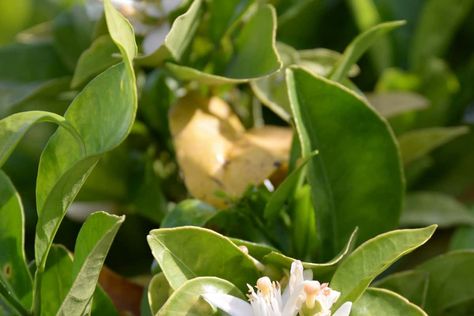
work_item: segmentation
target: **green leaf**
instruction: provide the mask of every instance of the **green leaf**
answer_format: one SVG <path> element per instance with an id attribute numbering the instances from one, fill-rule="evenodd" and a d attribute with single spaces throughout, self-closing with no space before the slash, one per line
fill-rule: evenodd
<path id="1" fill-rule="evenodd" d="M 276 22 L 276 14 L 274 8 L 268 4 L 260 7 L 251 15 L 235 38 L 233 55 L 223 68 L 218 70 L 214 73 L 210 73 L 184 65 L 179 65 L 171 63 L 167 64 L 168 69 L 176 75 L 180 80 L 197 80 L 202 83 L 211 85 L 216 84 L 245 82 L 252 79 L 268 75 L 280 69 L 281 65 L 275 44 Z M 260 47 L 256 51 L 254 47 Z"/>
<path id="2" fill-rule="evenodd" d="M 72 283 L 71 272 L 73 265 L 73 260 L 72 256 L 64 246 L 58 245 L 52 245 L 48 256 L 45 270 L 42 275 L 41 292 L 41 315 L 56 315 L 57 312 L 67 294 Z"/>
<path id="3" fill-rule="evenodd" d="M 460 225 L 474 225 L 474 214 L 469 211 L 464 205 L 448 195 L 442 193 L 432 192 L 415 192 L 407 195 L 405 202 L 404 212 L 402 213 L 401 220 L 401 224 L 407 226 L 417 226 L 422 225 L 437 224 L 442 228 Z"/>
<path id="4" fill-rule="evenodd" d="M 427 314 L 418 306 L 412 303 L 402 296 L 386 289 L 368 288 L 364 293 L 353 305 L 351 311 L 351 316 L 383 315 L 400 316 L 427 316 Z"/>
<path id="5" fill-rule="evenodd" d="M 170 286 L 163 273 L 158 273 L 152 278 L 149 284 L 147 294 L 148 301 L 150 310 L 152 315 L 156 315 L 160 309 L 165 303 L 168 299 L 172 292 L 172 288 Z"/>
<path id="6" fill-rule="evenodd" d="M 386 118 L 390 118 L 395 117 L 407 112 L 416 111 L 428 108 L 429 102 L 426 98 L 421 95 L 415 93 L 407 92 L 381 92 L 379 93 L 368 94 L 367 97 L 369 104 L 373 106 L 377 110 L 379 114 Z"/>
<path id="7" fill-rule="evenodd" d="M 458 127 L 437 127 L 421 129 L 416 130 L 404 133 L 398 139 L 403 162 L 406 165 L 426 155 L 433 150 L 447 143 L 456 138 L 469 132 L 469 128 L 464 126 L 460 126 Z"/>
<path id="8" fill-rule="evenodd" d="M 245 300 L 245 298 L 236 286 L 226 280 L 214 277 L 198 277 L 187 281 L 174 292 L 167 301 L 164 306 L 160 309 L 156 315 L 160 316 L 173 315 L 213 315 L 213 309 L 208 303 L 201 298 L 201 295 L 206 294 L 226 294 L 237 297 Z"/>
<path id="9" fill-rule="evenodd" d="M 441 57 L 446 51 L 458 28 L 474 6 L 474 0 L 432 0 L 426 2 L 418 19 L 415 33 L 412 40 L 413 45 L 411 49 L 411 66 L 416 69 L 421 66 L 431 57 Z"/>
<path id="10" fill-rule="evenodd" d="M 474 265 L 474 251 L 467 251 L 461 251 L 451 252 L 437 257 L 426 262 L 417 267 L 415 270 L 424 272 L 429 275 L 428 288 L 426 299 L 426 303 L 424 308 L 429 315 L 436 316 L 444 315 L 445 310 L 468 301 L 474 299 L 474 274 L 471 272 Z"/>
<path id="11" fill-rule="evenodd" d="M 141 56 L 136 60 L 140 65 L 151 66 L 159 66 L 166 60 L 171 58 L 177 61 L 180 61 L 188 48 L 200 23 L 203 12 L 202 0 L 197 0 L 192 3 L 187 12 L 176 18 L 167 36 L 166 37 L 163 45 L 150 55 Z"/>
<path id="12" fill-rule="evenodd" d="M 120 217 L 103 212 L 98 212 L 89 216 L 83 225 L 76 240 L 74 260 L 72 268 L 72 285 L 58 311 L 58 315 L 82 315 L 90 302 L 96 288 L 98 278 L 107 254 L 114 238 L 118 230 L 125 219 L 125 216 Z"/>
<path id="13" fill-rule="evenodd" d="M 336 256 L 331 260 L 325 263 L 302 262 L 304 269 L 310 269 L 314 272 L 314 277 L 320 280 L 328 280 L 332 273 L 336 270 L 337 266 L 341 263 L 343 259 L 347 257 L 354 247 L 356 240 L 358 230 L 355 229 L 344 247 L 337 256 Z M 265 263 L 270 263 L 282 268 L 290 269 L 293 262 L 297 259 L 286 256 L 276 251 L 273 251 L 263 257 L 262 261 Z"/>
<path id="14" fill-rule="evenodd" d="M 212 206 L 203 202 L 199 200 L 192 199 L 188 199 L 181 202 L 176 205 L 174 209 L 169 212 L 164 218 L 161 224 L 160 228 L 167 228 L 190 225 L 195 226 L 204 226 L 207 221 L 216 214 L 218 210 Z"/>
<path id="15" fill-rule="evenodd" d="M 92 302 L 91 311 L 91 316 L 119 316 L 119 314 L 113 303 L 111 299 L 103 289 L 98 285 L 95 290 Z"/>
<path id="16" fill-rule="evenodd" d="M 419 229 L 397 230 L 382 234 L 366 242 L 360 246 L 353 252 L 340 264 L 332 278 L 330 283 L 332 288 L 342 293 L 336 305 L 339 306 L 346 301 L 350 301 L 355 302 L 364 292 L 370 283 L 381 273 L 401 257 L 422 245 L 430 238 L 436 229 L 436 224 L 428 227 Z"/>
<path id="17" fill-rule="evenodd" d="M 25 308 L 29 309 L 31 305 L 32 279 L 26 262 L 26 258 L 24 250 L 24 217 L 23 208 L 20 198 L 8 176 L 0 169 L 0 250 L 0 280 L 4 281 L 11 289 L 14 295 L 22 304 Z"/>
<path id="18" fill-rule="evenodd" d="M 304 157 L 312 151 L 318 150 L 318 155 L 312 158 L 309 166 L 308 177 L 311 186 L 318 227 L 317 232 L 320 240 L 323 259 L 331 258 L 341 249 L 356 226 L 359 227 L 360 240 L 363 241 L 387 230 L 394 228 L 397 224 L 401 208 L 404 185 L 398 150 L 394 137 L 387 123 L 361 98 L 341 85 L 311 74 L 300 68 L 293 68 L 286 73 L 292 110 Z"/>
<path id="19" fill-rule="evenodd" d="M 394 21 L 379 24 L 373 27 L 359 35 L 348 45 L 343 54 L 343 56 L 335 66 L 329 78 L 332 80 L 340 82 L 347 77 L 348 73 L 351 68 L 372 44 L 388 32 L 405 24 L 405 21 Z"/>
<path id="20" fill-rule="evenodd" d="M 247 248 L 248 252 L 252 257 L 258 259 L 256 260 L 262 261 L 265 255 L 266 255 L 274 251 L 277 252 L 277 250 L 271 246 L 259 243 L 256 243 L 248 241 L 235 238 L 229 238 L 234 244 L 240 247 L 243 246 Z"/>
<path id="21" fill-rule="evenodd" d="M 451 238 L 449 248 L 451 250 L 456 250 L 469 249 L 474 250 L 474 227 L 461 227 L 457 229 L 456 229 L 454 233 Z"/>
<path id="22" fill-rule="evenodd" d="M 154 257 L 155 257 L 172 288 L 176 289 L 182 285 L 188 280 L 200 276 L 213 276 L 225 279 L 231 282 L 244 291 L 246 291 L 246 284 L 255 282 L 259 274 L 252 258 L 243 252 L 227 238 L 210 230 L 196 227 L 181 227 L 177 228 L 172 228 L 152 230 L 147 238 Z"/>
<path id="23" fill-rule="evenodd" d="M 208 10 L 210 14 L 209 27 L 210 36 L 214 43 L 219 44 L 219 42 L 232 25 L 241 17 L 249 6 L 254 1 L 250 0 L 229 0 L 225 1 L 213 0 L 208 3 Z"/>
<path id="24" fill-rule="evenodd" d="M 103 35 L 95 40 L 89 48 L 82 53 L 78 61 L 75 69 L 74 76 L 71 83 L 71 87 L 75 88 L 80 86 L 99 73 L 118 62 L 120 60 L 113 56 L 114 54 L 118 53 L 117 47 L 111 39 L 109 35 Z"/>
<path id="25" fill-rule="evenodd" d="M 269 221 L 275 220 L 281 212 L 284 205 L 291 197 L 300 181 L 301 176 L 303 175 L 306 169 L 306 164 L 317 154 L 317 150 L 301 161 L 298 167 L 293 170 L 277 188 L 271 195 L 269 200 L 265 206 L 264 213 L 264 218 Z"/>
<path id="26" fill-rule="evenodd" d="M 69 134 L 59 130 L 52 136 L 41 156 L 38 173 L 37 190 L 36 194 L 37 200 L 38 220 L 35 243 L 35 257 L 40 273 L 52 241 L 67 208 L 74 198 L 90 172 L 102 154 L 118 146 L 128 135 L 134 122 L 137 105 L 137 94 L 132 64 L 132 60 L 136 52 L 133 31 L 129 23 L 106 0 L 105 11 L 110 34 L 122 53 L 124 62 L 110 68 L 94 79 L 75 99 L 66 112 L 65 119 L 77 130 L 85 145 L 85 153 L 71 138 Z"/>
<path id="27" fill-rule="evenodd" d="M 387 289 L 392 291 L 398 293 L 420 307 L 424 307 L 425 305 L 427 290 L 428 290 L 429 280 L 428 273 L 422 271 L 410 270 L 392 274 L 374 283 L 374 286 Z"/>
<path id="28" fill-rule="evenodd" d="M 0 121 L 0 168 L 4 164 L 15 148 L 23 137 L 35 123 L 52 122 L 57 124 L 64 128 L 63 133 L 71 137 L 73 142 L 79 143 L 79 149 L 81 146 L 82 140 L 75 128 L 71 125 L 61 116 L 53 113 L 41 111 L 30 111 L 26 112 L 20 112 L 7 117 Z"/>

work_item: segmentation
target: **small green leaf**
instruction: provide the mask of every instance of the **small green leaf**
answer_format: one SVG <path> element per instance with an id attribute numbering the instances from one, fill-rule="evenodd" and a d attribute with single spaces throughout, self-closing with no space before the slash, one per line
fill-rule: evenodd
<path id="1" fill-rule="evenodd" d="M 67 130 L 66 134 L 68 134 L 74 138 L 72 141 L 81 144 L 82 140 L 77 131 L 61 116 L 54 113 L 39 111 L 30 111 L 26 112 L 20 112 L 9 116 L 0 121 L 0 168 L 4 164 L 15 148 L 23 137 L 35 123 L 52 122 L 57 124 Z"/>
<path id="2" fill-rule="evenodd" d="M 148 287 L 147 296 L 148 301 L 150 310 L 152 315 L 156 315 L 160 309 L 165 303 L 168 299 L 172 292 L 172 288 L 170 286 L 163 273 L 162 272 L 155 275 L 151 280 Z"/>
<path id="3" fill-rule="evenodd" d="M 425 228 L 405 230 L 397 230 L 386 233 L 367 241 L 350 254 L 339 266 L 334 274 L 330 283 L 332 288 L 342 293 L 336 305 L 339 306 L 346 301 L 350 301 L 355 302 L 364 292 L 370 283 L 381 273 L 401 257 L 422 245 L 430 238 L 436 229 L 436 224 Z"/>
<path id="4" fill-rule="evenodd" d="M 293 170 L 277 188 L 271 195 L 269 200 L 265 206 L 264 213 L 264 218 L 269 221 L 275 220 L 282 210 L 284 205 L 291 197 L 300 181 L 301 176 L 303 175 L 306 169 L 306 165 L 310 160 L 312 158 L 317 154 L 317 150 L 301 161 L 298 167 Z"/>
<path id="5" fill-rule="evenodd" d="M 395 139 L 386 121 L 378 115 L 364 100 L 348 89 L 322 77 L 316 76 L 300 68 L 293 68 L 287 71 L 287 82 L 293 116 L 304 156 L 317 149 L 319 153 L 311 159 L 308 172 L 308 179 L 312 189 L 313 203 L 316 212 L 317 230 L 323 261 L 333 257 L 343 246 L 356 226 L 359 227 L 360 241 L 366 240 L 378 234 L 394 228 L 398 222 L 404 190 L 403 174 Z"/>
<path id="6" fill-rule="evenodd" d="M 358 229 L 355 229 L 344 247 L 337 256 L 336 256 L 331 260 L 325 263 L 302 262 L 304 269 L 311 269 L 318 280 L 328 280 L 331 274 L 335 271 L 337 267 L 342 261 L 351 251 L 354 247 L 356 241 L 357 233 Z M 290 269 L 292 263 L 297 259 L 286 256 L 276 251 L 273 251 L 263 257 L 262 261 L 265 263 L 270 263 L 282 268 Z"/>
<path id="7" fill-rule="evenodd" d="M 206 294 L 226 294 L 246 300 L 237 287 L 228 281 L 227 280 L 214 277 L 198 277 L 187 281 L 173 293 L 162 308 L 158 311 L 157 316 L 176 315 L 213 315 L 213 309 L 208 303 L 201 298 L 201 295 Z"/>
<path id="8" fill-rule="evenodd" d="M 373 27 L 356 37 L 347 47 L 344 52 L 342 57 L 335 66 L 329 78 L 335 81 L 340 82 L 347 76 L 350 69 L 373 43 L 388 32 L 405 24 L 405 21 L 394 21 L 392 22 L 382 23 Z"/>
<path id="9" fill-rule="evenodd" d="M 23 208 L 20 198 L 8 176 L 0 169 L 0 250 L 0 280 L 4 281 L 12 290 L 13 294 L 22 304 L 27 309 L 31 307 L 32 282 L 32 278 L 28 269 L 24 249 L 24 217 Z"/>
<path id="10" fill-rule="evenodd" d="M 176 289 L 182 285 L 188 280 L 200 276 L 213 276 L 225 279 L 233 283 L 242 290 L 246 291 L 246 284 L 255 282 L 259 274 L 252 258 L 243 252 L 227 238 L 210 230 L 196 227 L 181 227 L 177 228 L 171 228 L 152 230 L 147 238 L 154 257 L 155 257 L 172 288 Z"/>
<path id="11" fill-rule="evenodd" d="M 456 138 L 469 132 L 469 128 L 464 126 L 457 127 L 437 127 L 414 130 L 401 135 L 398 139 L 403 162 L 406 165 L 426 155 L 433 150 L 443 145 Z"/>
<path id="12" fill-rule="evenodd" d="M 195 226 L 204 226 L 209 219 L 216 214 L 218 210 L 212 206 L 201 201 L 193 199 L 188 199 L 190 200 L 185 200 L 177 204 L 174 209 L 169 212 L 164 218 L 161 224 L 160 228 L 167 228 L 190 225 Z"/>
<path id="13" fill-rule="evenodd" d="M 139 64 L 147 66 L 159 66 L 166 60 L 171 58 L 179 62 L 188 48 L 200 23 L 203 12 L 202 0 L 197 0 L 192 3 L 187 12 L 176 18 L 172 25 L 171 29 L 166 37 L 163 45 L 150 55 L 141 56 L 136 60 Z"/>
<path id="14" fill-rule="evenodd" d="M 93 77 L 119 61 L 120 60 L 112 55 L 118 53 L 117 47 L 108 35 L 103 35 L 95 40 L 89 48 L 82 53 L 78 61 L 75 69 L 74 76 L 71 83 L 71 87 L 75 88 L 80 86 L 89 80 Z"/>
<path id="15" fill-rule="evenodd" d="M 58 245 L 52 245 L 48 257 L 45 270 L 42 275 L 41 292 L 41 315 L 56 315 L 56 314 L 65 298 L 72 283 L 71 274 L 73 264 L 73 260 L 72 256 L 64 246 Z"/>
<path id="16" fill-rule="evenodd" d="M 474 214 L 469 211 L 464 205 L 448 195 L 442 193 L 432 192 L 415 192 L 407 195 L 405 202 L 404 212 L 402 213 L 401 220 L 401 224 L 407 226 L 416 226 L 433 224 L 437 224 L 442 228 L 460 225 L 474 225 Z"/>
<path id="17" fill-rule="evenodd" d="M 104 262 L 113 240 L 125 217 L 120 217 L 103 212 L 98 212 L 89 216 L 83 225 L 76 240 L 71 280 L 73 279 L 71 287 L 68 292 L 58 311 L 57 315 L 83 315 L 83 314 L 95 291 L 100 271 Z"/>
<path id="18" fill-rule="evenodd" d="M 350 315 L 353 316 L 381 315 L 400 316 L 429 316 L 419 307 L 412 303 L 402 296 L 394 292 L 385 289 L 373 288 L 368 288 L 360 298 L 353 304 Z"/>

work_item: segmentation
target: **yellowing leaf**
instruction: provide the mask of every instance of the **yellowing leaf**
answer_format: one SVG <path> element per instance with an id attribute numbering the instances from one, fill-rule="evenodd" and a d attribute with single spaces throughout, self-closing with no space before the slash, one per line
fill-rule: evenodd
<path id="1" fill-rule="evenodd" d="M 218 207 L 226 207 L 226 199 L 216 195 L 217 192 L 223 192 L 231 198 L 240 197 L 249 185 L 261 183 L 286 163 L 291 143 L 292 133 L 290 128 L 267 126 L 246 131 L 236 115 L 232 111 L 229 105 L 219 98 L 215 97 L 208 99 L 191 94 L 181 99 L 170 111 L 170 127 L 176 150 L 176 154 L 187 188 L 193 196 Z"/>

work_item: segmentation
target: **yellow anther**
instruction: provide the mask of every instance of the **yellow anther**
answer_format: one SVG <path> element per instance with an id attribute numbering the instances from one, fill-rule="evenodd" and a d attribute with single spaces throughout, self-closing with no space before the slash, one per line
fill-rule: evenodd
<path id="1" fill-rule="evenodd" d="M 271 292 L 272 288 L 272 284 L 271 280 L 268 277 L 264 276 L 266 277 L 262 277 L 257 280 L 257 284 L 256 286 L 257 288 L 264 296 L 268 296 Z"/>

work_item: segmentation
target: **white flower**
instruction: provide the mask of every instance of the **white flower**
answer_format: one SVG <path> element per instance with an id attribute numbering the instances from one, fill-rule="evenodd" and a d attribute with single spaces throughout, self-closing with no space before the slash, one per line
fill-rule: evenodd
<path id="1" fill-rule="evenodd" d="M 340 296 L 340 293 L 330 288 L 327 283 L 320 284 L 318 281 L 312 281 L 312 270 L 303 271 L 303 267 L 301 261 L 294 261 L 291 267 L 289 282 L 283 294 L 282 295 L 279 283 L 273 282 L 267 277 L 263 277 L 257 280 L 256 291 L 253 287 L 249 286 L 249 303 L 235 297 L 225 294 L 207 294 L 203 295 L 204 299 L 214 306 L 222 310 L 232 316 L 294 316 L 298 315 L 307 316 L 331 316 L 331 308 Z M 348 316 L 350 312 L 352 304 L 351 302 L 345 302 L 332 316 Z"/>

